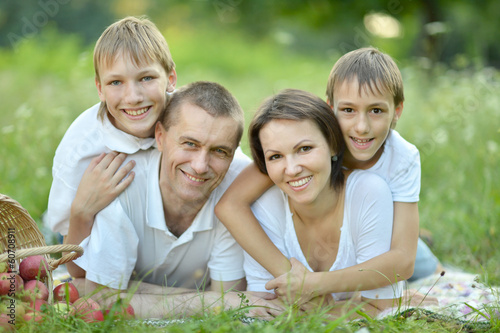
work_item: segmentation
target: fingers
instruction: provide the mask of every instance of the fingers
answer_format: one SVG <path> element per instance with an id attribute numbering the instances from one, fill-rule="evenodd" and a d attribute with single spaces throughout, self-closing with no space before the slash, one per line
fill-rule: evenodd
<path id="1" fill-rule="evenodd" d="M 281 276 L 267 282 L 265 286 L 265 287 L 267 290 L 271 290 L 279 288 L 279 287 L 284 285 L 283 282 L 284 278 L 286 282 L 286 277 L 285 275 L 281 275 Z"/>

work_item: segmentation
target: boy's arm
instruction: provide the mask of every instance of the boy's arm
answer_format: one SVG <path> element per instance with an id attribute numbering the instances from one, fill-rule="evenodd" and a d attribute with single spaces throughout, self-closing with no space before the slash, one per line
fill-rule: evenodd
<path id="1" fill-rule="evenodd" d="M 370 290 L 385 286 L 395 282 L 407 279 L 412 276 L 416 253 L 418 238 L 419 219 L 417 203 L 394 202 L 394 220 L 390 251 L 389 251 L 360 264 L 339 270 L 328 272 L 309 272 L 299 261 L 294 261 L 289 275 L 285 274 L 267 283 L 265 288 L 270 289 L 278 288 L 274 291 L 280 296 L 289 295 L 296 299 L 300 297 L 300 302 L 305 302 L 312 297 L 329 293 L 362 290 Z"/>
<path id="2" fill-rule="evenodd" d="M 273 185 L 270 179 L 259 171 L 255 164 L 253 162 L 242 171 L 225 192 L 215 208 L 215 213 L 241 247 L 275 277 L 279 276 L 289 271 L 290 267 L 288 260 L 271 241 L 255 217 L 251 209 L 251 204 L 255 201 L 268 189 Z"/>
<path id="3" fill-rule="evenodd" d="M 93 159 L 83 175 L 74 200 L 71 206 L 70 222 L 68 232 L 64 239 L 64 244 L 79 244 L 90 235 L 95 215 L 115 199 L 133 181 L 134 173 L 130 171 L 135 166 L 135 162 L 131 161 L 122 168 L 118 169 L 121 166 L 127 155 L 122 153 L 112 152 L 108 154 L 103 154 Z M 66 264 L 69 273 L 74 277 L 85 277 L 85 271 L 72 262 Z"/>

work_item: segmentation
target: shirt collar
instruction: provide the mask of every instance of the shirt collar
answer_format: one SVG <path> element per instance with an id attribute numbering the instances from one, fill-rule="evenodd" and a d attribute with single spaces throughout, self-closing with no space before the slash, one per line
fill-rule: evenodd
<path id="1" fill-rule="evenodd" d="M 150 166 L 148 175 L 148 179 L 146 209 L 146 224 L 150 227 L 165 231 L 172 236 L 166 225 L 163 208 L 163 203 L 159 183 L 159 176 L 161 160 L 161 152 L 158 151 L 158 153 L 153 155 Z M 190 235 L 195 232 L 210 230 L 214 228 L 216 218 L 214 213 L 216 192 L 216 188 L 211 194 L 196 216 L 190 227 L 185 231 L 181 237 L 185 235 Z"/>
<path id="2" fill-rule="evenodd" d="M 112 124 L 108 117 L 106 113 L 101 124 L 102 128 L 104 145 L 111 150 L 121 152 L 128 154 L 133 154 L 140 150 L 146 150 L 152 147 L 156 147 L 156 142 L 155 138 L 140 138 L 133 136 L 118 129 Z"/>

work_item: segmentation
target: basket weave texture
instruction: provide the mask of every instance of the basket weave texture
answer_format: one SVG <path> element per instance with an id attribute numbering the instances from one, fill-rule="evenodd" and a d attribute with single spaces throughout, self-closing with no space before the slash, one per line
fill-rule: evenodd
<path id="1" fill-rule="evenodd" d="M 49 290 L 49 303 L 51 303 L 53 298 L 52 288 L 53 289 L 52 271 L 61 265 L 71 261 L 79 257 L 83 254 L 83 248 L 77 245 L 66 244 L 47 246 L 43 235 L 40 231 L 37 225 L 28 212 L 15 200 L 5 195 L 0 194 L 0 262 L 8 262 L 13 271 L 17 271 L 21 259 L 29 256 L 38 255 L 44 256 L 48 264 L 47 271 L 48 275 L 44 282 L 46 283 Z M 70 252 L 57 259 L 52 259 L 48 254 L 60 253 L 61 252 Z"/>

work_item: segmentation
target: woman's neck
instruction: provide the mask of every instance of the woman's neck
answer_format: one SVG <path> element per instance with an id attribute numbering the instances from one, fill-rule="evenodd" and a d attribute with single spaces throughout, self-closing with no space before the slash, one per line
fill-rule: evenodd
<path id="1" fill-rule="evenodd" d="M 327 192 L 322 194 L 318 199 L 311 203 L 305 204 L 296 203 L 289 199 L 289 204 L 291 212 L 296 215 L 303 224 L 312 226 L 317 225 L 326 220 L 327 217 L 335 213 L 340 203 L 343 194 L 343 190 L 338 191 L 331 189 Z"/>

